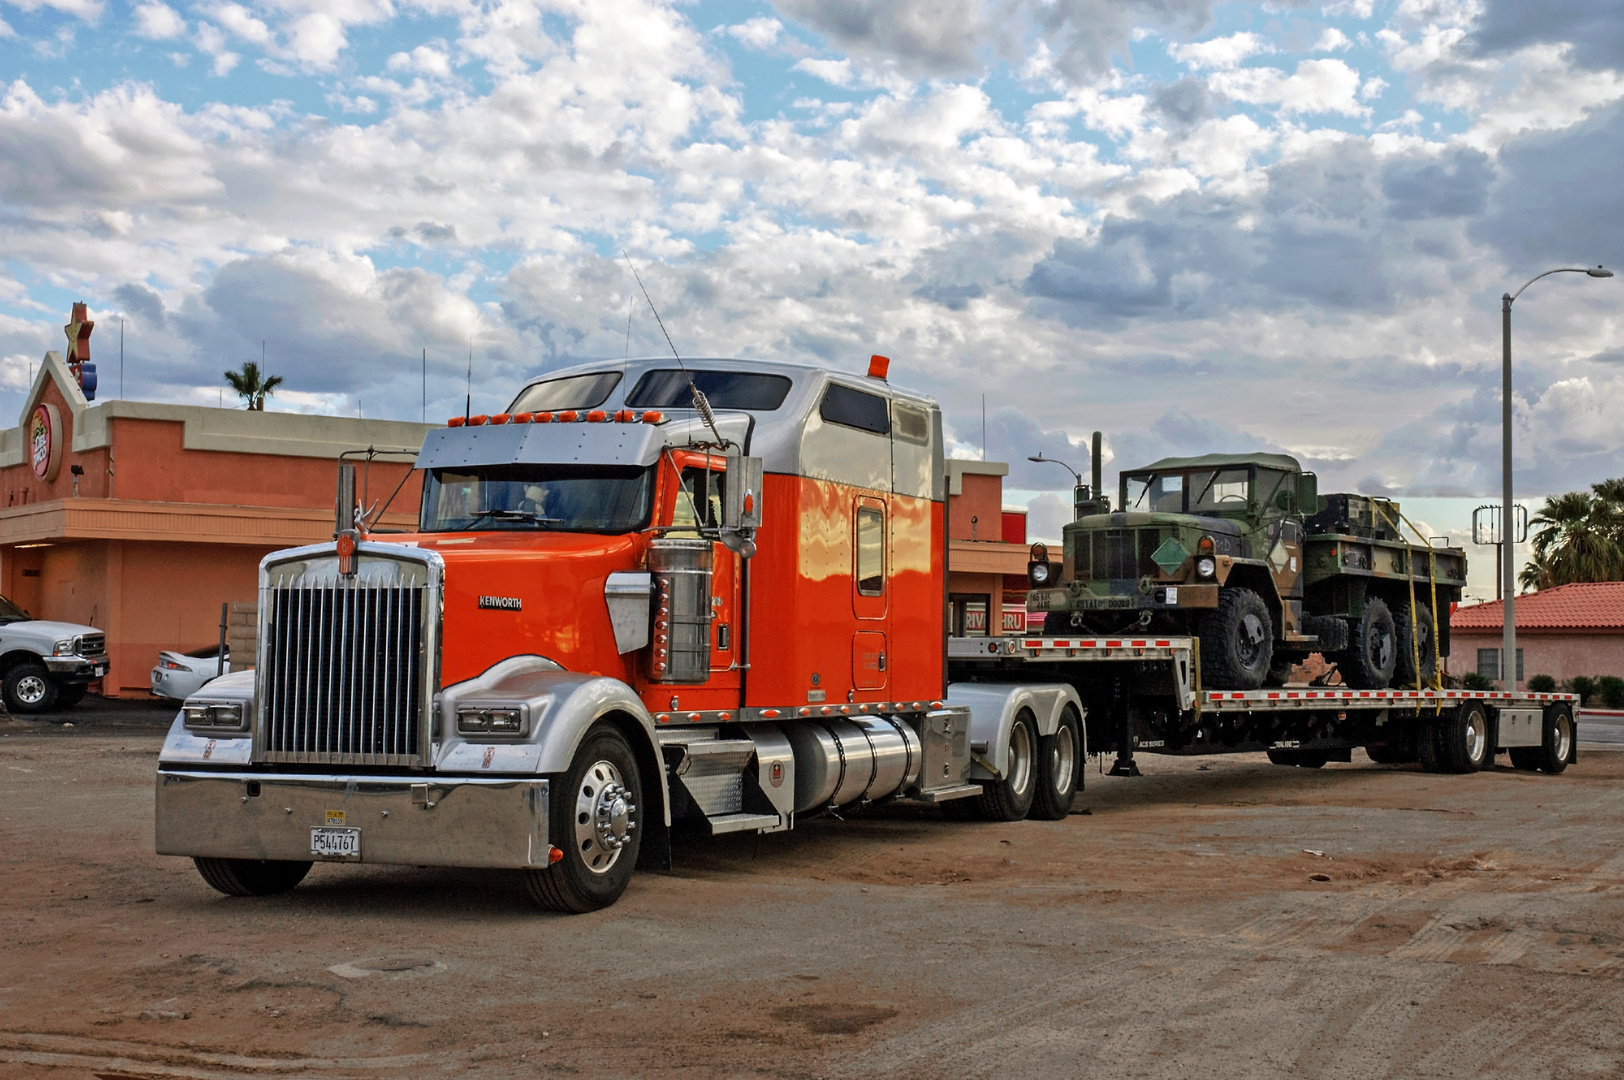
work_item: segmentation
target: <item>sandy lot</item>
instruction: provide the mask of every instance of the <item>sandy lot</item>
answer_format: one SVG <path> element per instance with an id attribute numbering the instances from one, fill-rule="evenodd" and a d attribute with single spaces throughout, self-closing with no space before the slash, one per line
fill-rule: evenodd
<path id="1" fill-rule="evenodd" d="M 1143 757 L 1144 778 L 1102 778 L 1093 764 L 1075 815 L 1062 823 L 953 824 L 924 809 L 806 822 L 790 835 L 682 844 L 674 874 L 639 876 L 619 906 L 584 918 L 538 915 L 502 873 L 320 865 L 296 892 L 266 901 L 217 896 L 185 861 L 152 855 L 152 776 L 160 735 L 148 726 L 56 725 L 0 719 L 0 1075 L 49 1078 L 570 1076 L 587 1077 L 1613 1077 L 1624 1074 L 1624 752 L 1590 751 L 1561 778 L 1496 770 L 1455 778 L 1359 761 L 1315 771 L 1274 767 L 1258 756 L 1173 760 Z"/>

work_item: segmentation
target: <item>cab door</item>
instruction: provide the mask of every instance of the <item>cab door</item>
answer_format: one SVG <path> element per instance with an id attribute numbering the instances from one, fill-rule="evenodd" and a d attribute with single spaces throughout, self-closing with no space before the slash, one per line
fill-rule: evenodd
<path id="1" fill-rule="evenodd" d="M 886 499 L 870 496 L 860 496 L 855 499 L 853 519 L 853 612 L 858 622 L 852 644 L 852 672 L 854 688 L 861 691 L 884 690 L 888 683 L 887 631 L 889 598 L 889 518 Z"/>
<path id="2" fill-rule="evenodd" d="M 737 614 L 740 610 L 741 557 L 717 541 L 712 546 L 710 657 L 710 678 L 706 685 L 713 688 L 737 688 L 741 686 Z M 720 526 L 727 475 L 719 456 L 694 455 L 680 471 L 681 486 L 672 520 L 673 530 L 693 529 L 697 532 L 706 532 Z"/>

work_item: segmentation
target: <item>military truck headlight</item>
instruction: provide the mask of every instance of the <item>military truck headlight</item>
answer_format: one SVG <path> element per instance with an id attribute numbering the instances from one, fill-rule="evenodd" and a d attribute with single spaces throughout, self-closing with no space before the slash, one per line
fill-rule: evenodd
<path id="1" fill-rule="evenodd" d="M 1197 560 L 1195 568 L 1198 576 L 1205 578 L 1211 578 L 1215 575 L 1216 566 L 1214 558 L 1207 556 Z"/>
<path id="2" fill-rule="evenodd" d="M 1050 566 L 1046 563 L 1033 565 L 1030 572 L 1032 581 L 1034 585 L 1044 585 L 1048 583 L 1050 575 Z"/>
<path id="3" fill-rule="evenodd" d="M 458 709 L 457 724 L 459 733 L 468 734 L 516 736 L 526 734 L 526 710 L 521 706 L 471 706 Z"/>

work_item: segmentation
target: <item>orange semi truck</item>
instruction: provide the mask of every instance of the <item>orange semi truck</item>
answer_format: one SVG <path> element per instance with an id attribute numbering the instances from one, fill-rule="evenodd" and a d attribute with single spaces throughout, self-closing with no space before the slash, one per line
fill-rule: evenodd
<path id="1" fill-rule="evenodd" d="M 342 466 L 335 542 L 276 552 L 262 560 L 257 666 L 210 682 L 182 707 L 160 756 L 156 793 L 157 852 L 192 857 L 208 884 L 231 895 L 267 895 L 295 887 L 316 860 L 513 868 L 541 907 L 579 913 L 613 904 L 637 867 L 669 868 L 672 833 L 779 832 L 807 814 L 901 798 L 940 804 L 949 817 L 1063 818 L 1081 784 L 1088 744 L 1118 752 L 1116 771 L 1131 771 L 1134 749 L 1192 753 L 1267 748 L 1282 764 L 1321 765 L 1358 747 L 1461 772 L 1503 747 L 1521 747 L 1529 765 L 1557 771 L 1574 758 L 1571 699 L 1558 695 L 1467 695 L 1440 690 L 1362 691 L 1358 700 L 1201 691 L 1198 646 L 1190 639 L 950 639 L 946 636 L 946 493 L 941 414 L 935 402 L 891 385 L 878 356 L 865 377 L 781 362 L 634 360 L 556 371 L 525 386 L 505 413 L 455 419 L 426 439 L 416 461 L 425 476 L 418 530 L 400 535 L 370 530 Z M 1051 583 L 1067 576 L 1035 555 L 1034 574 Z"/>

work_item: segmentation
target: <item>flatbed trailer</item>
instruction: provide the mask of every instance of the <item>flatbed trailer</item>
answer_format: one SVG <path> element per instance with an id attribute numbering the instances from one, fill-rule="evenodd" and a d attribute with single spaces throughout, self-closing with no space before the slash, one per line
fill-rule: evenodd
<path id="1" fill-rule="evenodd" d="M 953 686 L 1049 681 L 1072 685 L 1084 708 L 1088 754 L 1116 753 L 1112 775 L 1137 775 L 1136 752 L 1193 755 L 1233 752 L 1267 752 L 1277 764 L 1319 767 L 1332 760 L 1349 761 L 1353 750 L 1362 746 L 1373 760 L 1385 763 L 1418 761 L 1431 772 L 1469 772 L 1489 766 L 1498 752 L 1508 751 L 1516 767 L 1556 773 L 1578 760 L 1574 694 L 1431 688 L 1365 690 L 1334 686 L 1288 686 L 1246 691 L 1203 689 L 1200 676 L 1199 643 L 1194 637 L 1073 637 L 953 637 L 946 643 Z M 987 717 L 972 721 L 973 747 L 991 730 Z"/>

